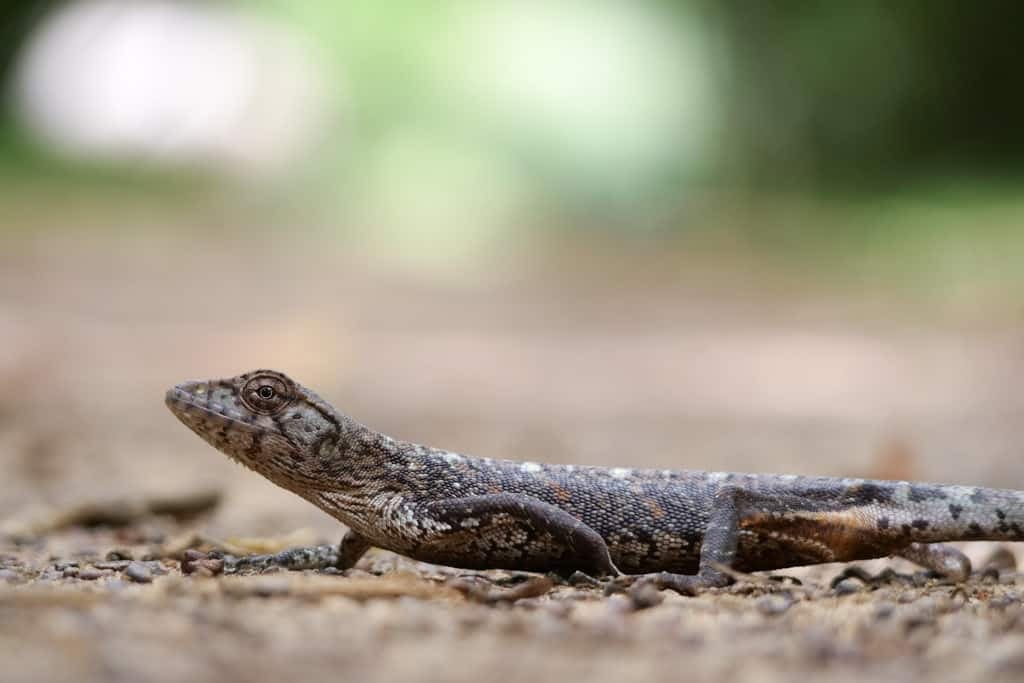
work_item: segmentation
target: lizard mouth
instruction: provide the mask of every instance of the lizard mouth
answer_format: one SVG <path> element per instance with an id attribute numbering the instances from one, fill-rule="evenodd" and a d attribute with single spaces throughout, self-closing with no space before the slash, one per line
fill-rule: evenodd
<path id="1" fill-rule="evenodd" d="M 253 433 L 258 430 L 242 414 L 223 405 L 210 400 L 208 384 L 200 382 L 187 382 L 176 386 L 166 391 L 165 404 L 179 420 L 201 435 L 205 435 L 217 429 L 230 428 Z"/>

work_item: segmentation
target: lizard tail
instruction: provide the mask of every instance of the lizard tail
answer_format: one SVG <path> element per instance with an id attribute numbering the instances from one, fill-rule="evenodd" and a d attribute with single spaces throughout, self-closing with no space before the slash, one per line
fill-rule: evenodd
<path id="1" fill-rule="evenodd" d="M 906 491 L 906 499 L 900 507 L 903 511 L 893 522 L 914 541 L 927 543 L 959 540 L 1024 541 L 1024 491 L 957 486 L 940 486 L 912 484 Z"/>

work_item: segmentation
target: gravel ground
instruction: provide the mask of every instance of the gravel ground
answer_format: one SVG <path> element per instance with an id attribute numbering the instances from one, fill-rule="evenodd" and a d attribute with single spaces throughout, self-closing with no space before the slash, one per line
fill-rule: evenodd
<path id="1" fill-rule="evenodd" d="M 316 675 L 356 681 L 787 680 L 807 674 L 839 680 L 1018 680 L 1024 677 L 1024 581 L 1010 553 L 985 543 L 966 546 L 979 571 L 965 586 L 944 585 L 895 560 L 862 564 L 872 575 L 889 566 L 899 572 L 872 582 L 840 577 L 842 565 L 786 571 L 799 582 L 759 579 L 690 599 L 671 594 L 606 595 L 600 587 L 566 585 L 508 572 L 457 572 L 375 552 L 346 576 L 293 573 L 224 576 L 212 550 L 261 551 L 338 539 L 341 528 L 317 510 L 228 462 L 181 427 L 162 407 L 162 390 L 181 379 L 231 375 L 256 367 L 277 367 L 316 388 L 338 407 L 394 436 L 477 454 L 564 462 L 870 476 L 1024 487 L 1024 354 L 1019 324 L 940 317 L 898 302 L 873 302 L 766 283 L 752 274 L 662 265 L 632 274 L 621 263 L 501 269 L 459 277 L 375 271 L 338 250 L 269 249 L 167 240 L 80 241 L 67 236 L 10 239 L 0 257 L 0 531 L 0 677 L 5 681 L 299 680 Z"/>

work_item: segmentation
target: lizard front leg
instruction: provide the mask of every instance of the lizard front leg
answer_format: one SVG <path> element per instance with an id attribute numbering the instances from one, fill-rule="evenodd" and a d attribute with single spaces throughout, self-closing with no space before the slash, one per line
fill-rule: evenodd
<path id="1" fill-rule="evenodd" d="M 497 493 L 430 502 L 417 505 L 418 528 L 425 531 L 416 541 L 408 554 L 418 560 L 470 569 L 504 568 L 531 571 L 554 571 L 567 574 L 577 571 L 603 576 L 620 575 L 611 558 L 607 545 L 599 533 L 563 509 L 526 495 L 506 493 Z"/>
<path id="2" fill-rule="evenodd" d="M 343 536 L 339 544 L 337 554 L 337 558 L 333 566 L 341 570 L 351 569 L 372 546 L 371 542 L 353 530 L 348 530 Z"/>

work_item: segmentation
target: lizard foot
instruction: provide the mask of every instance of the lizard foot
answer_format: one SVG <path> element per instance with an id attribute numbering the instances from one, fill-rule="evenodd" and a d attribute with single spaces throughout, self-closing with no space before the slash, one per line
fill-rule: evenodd
<path id="1" fill-rule="evenodd" d="M 954 547 L 939 543 L 934 544 L 912 543 L 897 554 L 902 557 L 944 578 L 953 583 L 962 583 L 968 579 L 972 571 L 972 566 L 968 557 L 963 553 Z"/>
<path id="2" fill-rule="evenodd" d="M 230 555 L 222 555 L 227 572 L 235 572 L 241 569 L 254 569 L 262 572 L 277 569 L 296 571 L 305 570 L 324 570 L 336 567 L 338 560 L 338 547 L 331 545 L 324 545 L 311 547 L 290 549 L 274 554 L 257 554 L 238 557 Z"/>

